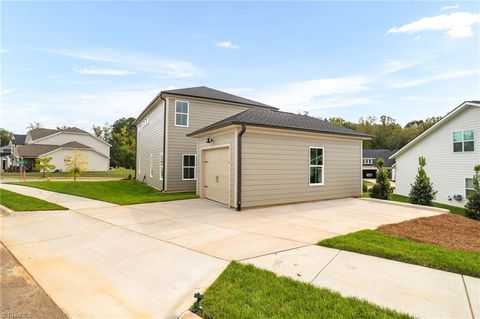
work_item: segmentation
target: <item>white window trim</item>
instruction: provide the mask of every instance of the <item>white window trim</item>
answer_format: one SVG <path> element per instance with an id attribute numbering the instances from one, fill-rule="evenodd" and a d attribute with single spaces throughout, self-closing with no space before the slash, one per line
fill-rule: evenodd
<path id="1" fill-rule="evenodd" d="M 452 146 L 456 143 L 461 143 L 462 149 L 462 150 L 457 152 L 453 151 L 453 147 L 451 152 L 456 153 L 462 153 L 466 152 L 468 153 L 473 152 L 471 153 L 475 152 L 475 131 L 472 129 L 466 129 L 468 130 L 454 131 L 452 133 Z M 474 150 L 472 151 L 465 151 L 465 142 L 473 142 L 474 146 Z M 466 132 L 467 131 L 473 131 L 473 139 L 471 140 L 465 140 L 464 137 L 464 132 Z M 462 140 L 460 141 L 454 142 L 453 139 L 453 134 L 456 133 L 461 133 Z"/>
<path id="2" fill-rule="evenodd" d="M 321 186 L 325 185 L 325 152 L 324 147 L 310 146 L 308 150 L 308 178 L 309 186 Z M 313 167 L 322 167 L 322 183 L 310 183 L 310 169 Z M 311 149 L 322 149 L 323 164 L 321 165 L 312 165 L 310 155 L 311 157 Z"/>
<path id="3" fill-rule="evenodd" d="M 159 170 L 159 178 L 162 182 L 163 181 L 163 177 L 164 163 L 163 152 L 160 152 L 159 167 L 160 165 Z M 183 174 L 183 169 L 182 171 L 182 176 Z"/>
<path id="4" fill-rule="evenodd" d="M 468 188 L 467 185 L 467 179 L 471 179 L 473 182 L 473 178 L 469 177 L 471 178 L 466 177 L 468 178 L 465 178 L 465 198 L 467 198 L 467 192 L 468 190 L 473 191 L 475 191 L 475 188 Z"/>
<path id="5" fill-rule="evenodd" d="M 153 177 L 153 153 L 150 153 L 149 162 L 149 176 L 152 177 Z"/>
<path id="6" fill-rule="evenodd" d="M 189 127 L 189 101 L 177 100 L 175 100 L 175 111 L 174 122 L 174 126 L 181 127 Z M 176 116 L 177 114 L 186 115 L 187 117 L 187 124 L 185 125 L 181 125 L 177 124 L 176 119 L 177 118 Z M 187 113 L 179 112 L 177 112 L 177 107 L 176 109 L 177 102 L 186 103 L 187 103 Z M 183 176 L 183 173 L 182 174 Z"/>
<path id="7" fill-rule="evenodd" d="M 182 177 L 182 181 L 187 181 L 196 180 L 197 174 L 197 155 L 195 154 L 182 154 L 182 159 L 181 157 L 182 163 L 182 173 L 181 171 Z M 184 166 L 184 156 L 194 156 L 195 160 L 195 166 L 193 166 L 194 169 L 194 178 L 184 178 L 184 168 L 191 168 L 192 166 Z"/>
<path id="8" fill-rule="evenodd" d="M 373 165 L 374 159 L 372 158 L 363 158 L 363 164 L 368 165 Z"/>

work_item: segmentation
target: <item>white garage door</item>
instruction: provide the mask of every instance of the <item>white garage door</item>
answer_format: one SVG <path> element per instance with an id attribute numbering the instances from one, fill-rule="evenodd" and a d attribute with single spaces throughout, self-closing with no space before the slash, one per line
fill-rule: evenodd
<path id="1" fill-rule="evenodd" d="M 229 176 L 230 162 L 229 147 L 225 147 L 223 148 L 216 148 L 203 151 L 203 181 L 204 197 L 224 204 L 229 205 L 229 188 L 230 180 Z"/>

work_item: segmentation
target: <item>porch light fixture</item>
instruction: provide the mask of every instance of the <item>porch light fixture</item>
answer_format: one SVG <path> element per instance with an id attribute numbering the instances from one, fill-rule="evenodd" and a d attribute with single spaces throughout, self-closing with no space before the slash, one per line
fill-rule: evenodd
<path id="1" fill-rule="evenodd" d="M 212 137 L 208 137 L 206 141 L 206 143 L 211 144 L 213 144 L 213 138 Z"/>

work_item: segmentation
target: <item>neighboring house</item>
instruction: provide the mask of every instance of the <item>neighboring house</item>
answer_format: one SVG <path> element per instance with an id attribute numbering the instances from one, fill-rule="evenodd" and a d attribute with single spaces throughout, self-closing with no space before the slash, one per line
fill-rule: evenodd
<path id="1" fill-rule="evenodd" d="M 35 159 L 39 157 L 52 157 L 52 163 L 56 166 L 55 170 L 63 171 L 65 169 L 64 164 L 64 158 L 68 155 L 73 157 L 75 150 L 79 150 L 88 162 L 87 170 L 92 171 L 106 171 L 109 169 L 110 151 L 110 145 L 87 132 L 75 127 L 60 130 L 39 128 L 28 131 L 24 139 L 25 145 L 17 145 L 12 151 L 14 162 L 18 164 L 19 159 L 25 161 L 27 169 L 32 170 L 34 166 Z"/>
<path id="2" fill-rule="evenodd" d="M 203 198 L 207 198 L 235 208 L 259 206 L 355 196 L 360 196 L 362 189 L 362 141 L 370 138 L 368 135 L 335 125 L 312 117 L 278 111 L 277 108 L 205 87 L 160 92 L 136 120 L 137 130 L 137 179 L 165 191 L 196 191 Z"/>
<path id="3" fill-rule="evenodd" d="M 417 173 L 419 156 L 425 156 L 427 164 L 425 170 L 431 181 L 435 190 L 438 190 L 435 201 L 458 206 L 466 205 L 466 197 L 473 189 L 473 169 L 475 165 L 480 164 L 480 101 L 466 101 L 449 113 L 437 123 L 390 157 L 396 161 L 396 194 L 408 195 Z"/>
<path id="4" fill-rule="evenodd" d="M 388 158 L 396 152 L 386 149 L 363 149 L 362 167 L 363 171 L 363 178 L 376 178 L 377 164 L 377 159 L 382 158 L 385 162 L 384 167 L 389 173 L 390 179 L 395 180 L 395 160 Z"/>
<path id="5" fill-rule="evenodd" d="M 16 164 L 14 160 L 13 155 L 17 146 L 24 145 L 25 141 L 26 135 L 18 134 L 12 134 L 8 145 L 2 147 L 0 152 L 1 154 L 1 171 L 6 171 Z"/>

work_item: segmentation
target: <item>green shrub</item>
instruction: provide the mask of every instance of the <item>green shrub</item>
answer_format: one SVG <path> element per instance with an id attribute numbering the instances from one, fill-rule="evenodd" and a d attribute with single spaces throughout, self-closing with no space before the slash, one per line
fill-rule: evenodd
<path id="1" fill-rule="evenodd" d="M 369 189 L 369 194 L 371 198 L 383 199 L 388 200 L 390 195 L 391 191 L 390 183 L 388 177 L 388 171 L 383 168 L 384 162 L 382 158 L 377 159 L 377 164 L 376 183 Z"/>
<path id="2" fill-rule="evenodd" d="M 366 181 L 363 181 L 362 186 L 362 192 L 364 193 L 368 192 L 368 185 Z"/>
<path id="3" fill-rule="evenodd" d="M 469 194 L 467 197 L 468 201 L 465 206 L 465 210 L 466 216 L 473 219 L 480 220 L 480 163 L 474 167 L 475 173 L 473 177 L 473 181 L 474 189 L 473 193 Z"/>
<path id="4" fill-rule="evenodd" d="M 411 184 L 411 189 L 409 195 L 411 203 L 416 204 L 427 206 L 434 206 L 433 200 L 435 199 L 437 191 L 433 190 L 433 185 L 431 182 L 424 169 L 425 164 L 426 166 L 426 161 L 424 157 L 420 155 L 419 160 L 419 166 L 417 175 L 413 184 Z"/>

